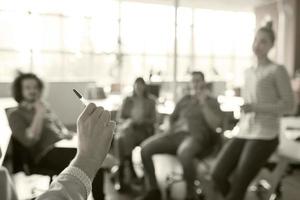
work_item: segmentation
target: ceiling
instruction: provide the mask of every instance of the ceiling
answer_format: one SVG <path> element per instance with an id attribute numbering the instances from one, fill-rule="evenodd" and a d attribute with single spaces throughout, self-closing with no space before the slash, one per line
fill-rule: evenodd
<path id="1" fill-rule="evenodd" d="M 198 7 L 212 9 L 236 10 L 242 10 L 240 11 L 247 10 L 252 10 L 256 7 L 260 5 L 267 4 L 278 1 L 276 0 L 177 0 L 179 1 L 179 5 L 184 6 Z M 174 4 L 175 0 L 128 0 L 131 1 L 138 1 L 152 3 L 170 4 Z"/>
<path id="2" fill-rule="evenodd" d="M 257 6 L 274 2 L 277 0 L 180 0 L 183 2 L 181 3 L 186 3 L 197 6 L 217 7 L 231 8 L 246 9 L 252 9 Z"/>

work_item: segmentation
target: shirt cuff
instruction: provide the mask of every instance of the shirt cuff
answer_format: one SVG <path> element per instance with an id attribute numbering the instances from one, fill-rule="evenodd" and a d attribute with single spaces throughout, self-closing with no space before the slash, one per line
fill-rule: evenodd
<path id="1" fill-rule="evenodd" d="M 84 171 L 83 172 L 80 168 L 72 166 L 68 166 L 61 174 L 62 176 L 66 175 L 70 175 L 76 178 L 83 184 L 85 188 L 87 193 L 87 197 L 88 197 L 92 189 L 92 182 L 91 180 Z"/>

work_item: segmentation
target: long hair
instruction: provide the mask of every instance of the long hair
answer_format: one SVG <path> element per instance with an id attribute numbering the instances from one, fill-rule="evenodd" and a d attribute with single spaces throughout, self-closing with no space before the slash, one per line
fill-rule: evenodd
<path id="1" fill-rule="evenodd" d="M 41 79 L 36 76 L 35 74 L 31 73 L 20 73 L 15 79 L 12 84 L 12 95 L 15 100 L 19 103 L 23 101 L 24 99 L 22 89 L 22 82 L 27 79 L 31 79 L 36 80 L 38 87 L 38 88 L 42 93 L 44 86 L 44 84 Z"/>
<path id="2" fill-rule="evenodd" d="M 193 76 L 196 75 L 200 75 L 205 82 L 205 76 L 203 72 L 201 71 L 192 71 L 191 75 Z"/>
<path id="3" fill-rule="evenodd" d="M 273 23 L 274 22 L 270 21 L 266 23 L 266 25 L 258 29 L 258 32 L 263 32 L 267 34 L 268 34 L 269 37 L 273 45 L 275 42 L 276 38 L 275 33 L 273 29 Z"/>
<path id="4" fill-rule="evenodd" d="M 143 95 L 146 99 L 147 98 L 149 97 L 149 93 L 146 82 L 144 80 L 142 77 L 139 77 L 135 80 L 134 85 L 138 84 L 142 84 L 146 87 L 144 87 L 144 91 Z M 137 96 L 136 91 L 135 93 L 135 88 L 133 91 L 133 96 Z"/>

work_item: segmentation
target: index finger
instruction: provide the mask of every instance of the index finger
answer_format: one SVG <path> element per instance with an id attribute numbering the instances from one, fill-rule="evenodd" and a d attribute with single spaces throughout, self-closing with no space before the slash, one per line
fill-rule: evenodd
<path id="1" fill-rule="evenodd" d="M 89 103 L 85 108 L 80 115 L 79 119 L 83 121 L 85 121 L 95 110 L 97 108 L 95 104 L 93 103 Z"/>

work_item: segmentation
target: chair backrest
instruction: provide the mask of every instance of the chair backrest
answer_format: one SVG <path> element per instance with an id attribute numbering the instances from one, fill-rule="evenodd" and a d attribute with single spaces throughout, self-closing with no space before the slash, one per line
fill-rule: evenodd
<path id="1" fill-rule="evenodd" d="M 2 166 L 4 158 L 6 154 L 10 141 L 12 133 L 7 120 L 6 114 L 4 109 L 0 108 L 0 147 L 2 154 L 1 158 L 0 159 L 0 166 Z"/>
<path id="2" fill-rule="evenodd" d="M 0 146 L 2 154 L 2 155 L 0 159 L 0 166 L 2 166 L 4 158 L 8 149 L 9 144 L 11 139 L 12 133 L 9 125 L 8 120 L 6 113 L 6 110 L 8 107 L 12 107 L 17 105 L 17 103 L 11 98 L 0 98 Z"/>
<path id="3" fill-rule="evenodd" d="M 14 138 L 12 134 L 10 145 L 12 150 L 12 159 L 13 169 L 13 173 L 16 173 L 22 171 L 26 173 L 24 174 L 30 174 L 30 166 L 31 166 L 33 162 L 30 156 L 28 149 L 23 145 L 15 138 Z M 7 117 L 7 119 L 8 119 L 10 115 L 16 108 L 17 107 L 10 107 L 5 109 Z"/>

